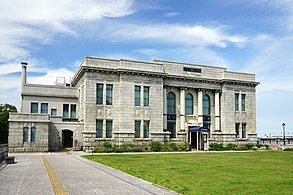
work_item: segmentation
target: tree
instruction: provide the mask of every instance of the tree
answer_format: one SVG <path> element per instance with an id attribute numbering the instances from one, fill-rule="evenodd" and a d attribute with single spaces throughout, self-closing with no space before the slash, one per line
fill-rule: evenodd
<path id="1" fill-rule="evenodd" d="M 17 112 L 17 108 L 15 106 L 8 104 L 2 105 L 4 104 L 0 104 L 0 144 L 7 143 L 8 143 L 8 138 L 9 122 L 8 123 L 9 116 L 9 112 Z"/>

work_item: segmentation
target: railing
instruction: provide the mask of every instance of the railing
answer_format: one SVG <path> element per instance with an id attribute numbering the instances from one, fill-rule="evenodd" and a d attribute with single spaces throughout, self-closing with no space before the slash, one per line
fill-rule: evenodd
<path id="1" fill-rule="evenodd" d="M 8 158 L 8 144 L 1 144 L 0 147 L 0 164 L 4 161 L 7 156 Z"/>

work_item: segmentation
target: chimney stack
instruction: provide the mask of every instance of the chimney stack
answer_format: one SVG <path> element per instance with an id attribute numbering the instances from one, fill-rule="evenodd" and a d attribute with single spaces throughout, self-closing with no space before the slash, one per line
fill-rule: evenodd
<path id="1" fill-rule="evenodd" d="M 27 79 L 27 67 L 28 63 L 24 62 L 21 62 L 22 68 L 22 76 L 21 74 L 22 78 L 21 81 L 21 85 L 22 87 L 25 83 L 26 85 Z"/>

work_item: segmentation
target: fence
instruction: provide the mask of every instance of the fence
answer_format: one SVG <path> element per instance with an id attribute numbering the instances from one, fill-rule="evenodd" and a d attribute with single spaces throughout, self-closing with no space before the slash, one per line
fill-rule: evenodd
<path id="1" fill-rule="evenodd" d="M 8 155 L 8 144 L 1 144 L 0 147 L 0 164 L 3 162 Z"/>

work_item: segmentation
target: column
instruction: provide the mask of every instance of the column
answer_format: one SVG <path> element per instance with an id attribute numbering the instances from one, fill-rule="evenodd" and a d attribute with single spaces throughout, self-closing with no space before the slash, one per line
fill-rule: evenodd
<path id="1" fill-rule="evenodd" d="M 198 89 L 198 126 L 203 126 L 203 89 Z"/>
<path id="2" fill-rule="evenodd" d="M 215 93 L 215 130 L 216 132 L 220 132 L 221 131 L 220 126 L 220 91 L 216 90 Z"/>
<path id="3" fill-rule="evenodd" d="M 167 86 L 164 85 L 163 88 L 163 130 L 166 131 L 167 131 Z"/>
<path id="4" fill-rule="evenodd" d="M 180 89 L 180 131 L 185 131 L 185 92 L 186 88 L 182 87 Z"/>

